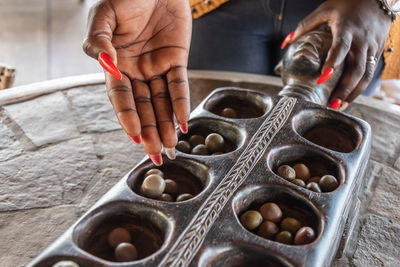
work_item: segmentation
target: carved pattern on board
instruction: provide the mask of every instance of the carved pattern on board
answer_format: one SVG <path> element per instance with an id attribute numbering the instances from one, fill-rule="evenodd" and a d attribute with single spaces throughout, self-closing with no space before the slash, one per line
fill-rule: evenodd
<path id="1" fill-rule="evenodd" d="M 208 232 L 227 202 L 233 195 L 240 185 L 244 182 L 251 171 L 261 158 L 276 134 L 281 129 L 288 118 L 296 102 L 296 98 L 287 97 L 283 97 L 275 106 L 268 117 L 259 128 L 237 161 L 222 180 L 215 190 L 213 191 L 187 227 L 161 262 L 160 266 L 187 266 L 196 254 Z"/>

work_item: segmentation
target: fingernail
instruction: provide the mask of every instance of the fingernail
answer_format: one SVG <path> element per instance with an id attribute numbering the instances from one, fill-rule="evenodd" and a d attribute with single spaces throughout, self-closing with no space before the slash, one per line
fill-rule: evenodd
<path id="1" fill-rule="evenodd" d="M 169 159 L 174 160 L 176 158 L 175 147 L 169 148 L 164 147 L 164 150 L 166 154 Z"/>
<path id="2" fill-rule="evenodd" d="M 183 124 L 178 123 L 178 125 L 182 133 L 186 134 L 188 131 L 188 125 L 187 123 L 183 123 Z"/>
<path id="3" fill-rule="evenodd" d="M 161 153 L 155 154 L 151 154 L 147 153 L 152 162 L 157 166 L 161 166 L 163 163 L 162 157 Z"/>
<path id="4" fill-rule="evenodd" d="M 327 67 L 318 79 L 317 82 L 318 86 L 319 85 L 325 82 L 330 79 L 333 74 L 334 70 L 332 67 L 328 67 L 328 69 Z"/>
<path id="5" fill-rule="evenodd" d="M 142 140 L 140 134 L 139 136 L 135 136 L 133 137 L 128 135 L 129 138 L 136 144 L 141 144 Z"/>
<path id="6" fill-rule="evenodd" d="M 113 62 L 111 58 L 107 53 L 101 52 L 98 57 L 98 60 L 101 66 L 108 72 L 116 78 L 120 80 L 122 79 L 122 75 L 120 71 L 118 69 Z"/>
<path id="7" fill-rule="evenodd" d="M 294 32 L 292 32 L 288 34 L 285 38 L 281 45 L 281 49 L 283 50 L 289 42 L 290 42 L 294 35 Z"/>
<path id="8" fill-rule="evenodd" d="M 337 109 L 341 106 L 342 102 L 342 100 L 340 99 L 335 99 L 329 104 L 329 108 L 337 110 L 335 109 Z"/>
<path id="9" fill-rule="evenodd" d="M 349 102 L 343 101 L 340 107 L 339 108 L 340 111 L 342 111 L 346 110 L 349 105 Z"/>

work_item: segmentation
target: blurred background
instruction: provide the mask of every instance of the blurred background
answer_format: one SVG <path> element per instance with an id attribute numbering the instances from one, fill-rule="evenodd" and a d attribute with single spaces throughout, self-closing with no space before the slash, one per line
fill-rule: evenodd
<path id="1" fill-rule="evenodd" d="M 0 0 L 0 89 L 69 76 L 99 72 L 103 71 L 98 63 L 85 55 L 81 47 L 85 34 L 87 19 L 87 14 L 90 7 L 97 0 Z M 383 81 L 380 85 L 380 89 L 376 90 L 374 97 L 391 103 L 400 104 L 400 57 L 397 50 L 386 54 L 386 60 L 390 55 L 392 59 L 390 71 L 385 69 L 383 76 Z M 392 38 L 395 41 L 390 40 L 391 37 L 400 36 L 400 23 L 398 19 L 396 28 L 391 32 L 387 46 L 400 48 L 400 38 Z"/>
<path id="2" fill-rule="evenodd" d="M 14 87 L 15 86 L 73 75 L 101 72 L 102 69 L 95 60 L 86 56 L 81 47 L 84 37 L 86 26 L 88 9 L 96 0 L 0 0 L 0 63 L 16 68 Z"/>

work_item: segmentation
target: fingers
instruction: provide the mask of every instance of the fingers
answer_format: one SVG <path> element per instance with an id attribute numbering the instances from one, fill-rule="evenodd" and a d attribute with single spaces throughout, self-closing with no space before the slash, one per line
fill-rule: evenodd
<path id="1" fill-rule="evenodd" d="M 157 121 L 158 128 L 158 132 L 161 138 L 166 153 L 169 158 L 174 159 L 175 157 L 175 152 L 174 148 L 177 143 L 177 138 L 174 121 L 173 120 L 173 113 L 171 104 L 170 97 L 167 87 L 166 81 L 161 77 L 157 77 L 150 81 L 151 95 Z"/>
<path id="2" fill-rule="evenodd" d="M 166 77 L 167 77 L 168 89 L 172 105 L 178 124 L 180 128 L 183 133 L 187 133 L 187 122 L 189 118 L 190 110 L 189 91 L 189 87 L 186 67 L 180 66 L 172 68 L 167 74 Z"/>
<path id="3" fill-rule="evenodd" d="M 124 130 L 136 143 L 140 143 L 141 125 L 134 100 L 133 95 L 130 79 L 124 75 L 120 81 L 106 72 L 106 83 L 108 96 L 119 121 L 120 124 Z"/>
<path id="4" fill-rule="evenodd" d="M 108 53 L 115 65 L 117 59 L 115 50 L 111 42 L 114 31 L 116 27 L 116 17 L 113 9 L 109 1 L 100 1 L 91 8 L 89 12 L 88 25 L 86 38 L 83 44 L 83 49 L 86 54 L 93 58 L 97 60 L 100 53 L 103 52 Z"/>
<path id="5" fill-rule="evenodd" d="M 369 61 L 367 57 L 367 60 L 365 72 L 362 78 L 358 84 L 352 92 L 347 98 L 346 101 L 350 103 L 365 90 L 374 77 L 375 70 L 378 63 L 378 62 L 373 63 L 373 61 Z"/>
<path id="6" fill-rule="evenodd" d="M 156 118 L 152 102 L 150 90 L 146 83 L 135 79 L 132 83 L 134 99 L 136 104 L 138 115 L 140 118 L 141 131 L 141 135 L 143 142 L 144 147 L 148 154 L 151 160 L 158 166 L 162 164 L 161 150 L 162 146 L 159 134 L 158 134 Z"/>
<path id="7" fill-rule="evenodd" d="M 296 42 L 298 39 L 306 33 L 310 31 L 327 22 L 329 18 L 329 14 L 326 10 L 322 10 L 319 7 L 315 10 L 298 24 L 293 36 L 289 42 L 292 43 Z"/>
<path id="8" fill-rule="evenodd" d="M 340 83 L 333 93 L 330 99 L 336 99 L 347 100 L 348 97 L 359 83 L 365 72 L 366 68 L 366 60 L 368 48 L 366 47 L 362 47 L 360 48 L 354 47 L 350 52 L 347 57 L 347 64 Z"/>
<path id="9" fill-rule="evenodd" d="M 326 60 L 322 68 L 322 72 L 329 67 L 336 69 L 342 64 L 350 50 L 352 43 L 353 35 L 349 31 L 345 30 L 339 25 L 335 24 L 331 25 L 332 39 L 332 44 L 328 52 Z"/>

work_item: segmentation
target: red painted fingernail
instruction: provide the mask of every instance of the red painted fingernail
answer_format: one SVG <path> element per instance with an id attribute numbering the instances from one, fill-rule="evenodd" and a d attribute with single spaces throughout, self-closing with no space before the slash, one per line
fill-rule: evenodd
<path id="1" fill-rule="evenodd" d="M 188 131 L 188 124 L 186 123 L 182 124 L 178 123 L 178 125 L 182 133 L 186 134 Z"/>
<path id="2" fill-rule="evenodd" d="M 335 109 L 337 109 L 341 106 L 342 102 L 342 100 L 340 99 L 335 99 L 329 104 L 329 108 L 337 110 Z"/>
<path id="3" fill-rule="evenodd" d="M 161 166 L 163 163 L 162 157 L 161 153 L 155 154 L 151 154 L 147 153 L 152 162 L 157 166 Z"/>
<path id="4" fill-rule="evenodd" d="M 294 32 L 292 32 L 288 34 L 285 38 L 281 45 L 281 49 L 283 50 L 289 42 L 290 42 L 294 35 Z"/>
<path id="5" fill-rule="evenodd" d="M 334 69 L 332 67 L 328 67 L 328 69 L 327 67 L 318 79 L 317 82 L 318 86 L 319 85 L 325 82 L 330 79 L 334 72 Z"/>
<path id="6" fill-rule="evenodd" d="M 135 136 L 133 137 L 128 135 L 129 138 L 136 144 L 141 144 L 142 140 L 140 134 L 139 136 Z"/>
<path id="7" fill-rule="evenodd" d="M 98 60 L 101 66 L 108 72 L 116 78 L 120 80 L 122 79 L 122 75 L 120 71 L 118 69 L 113 62 L 111 58 L 107 53 L 101 52 L 98 57 Z"/>

